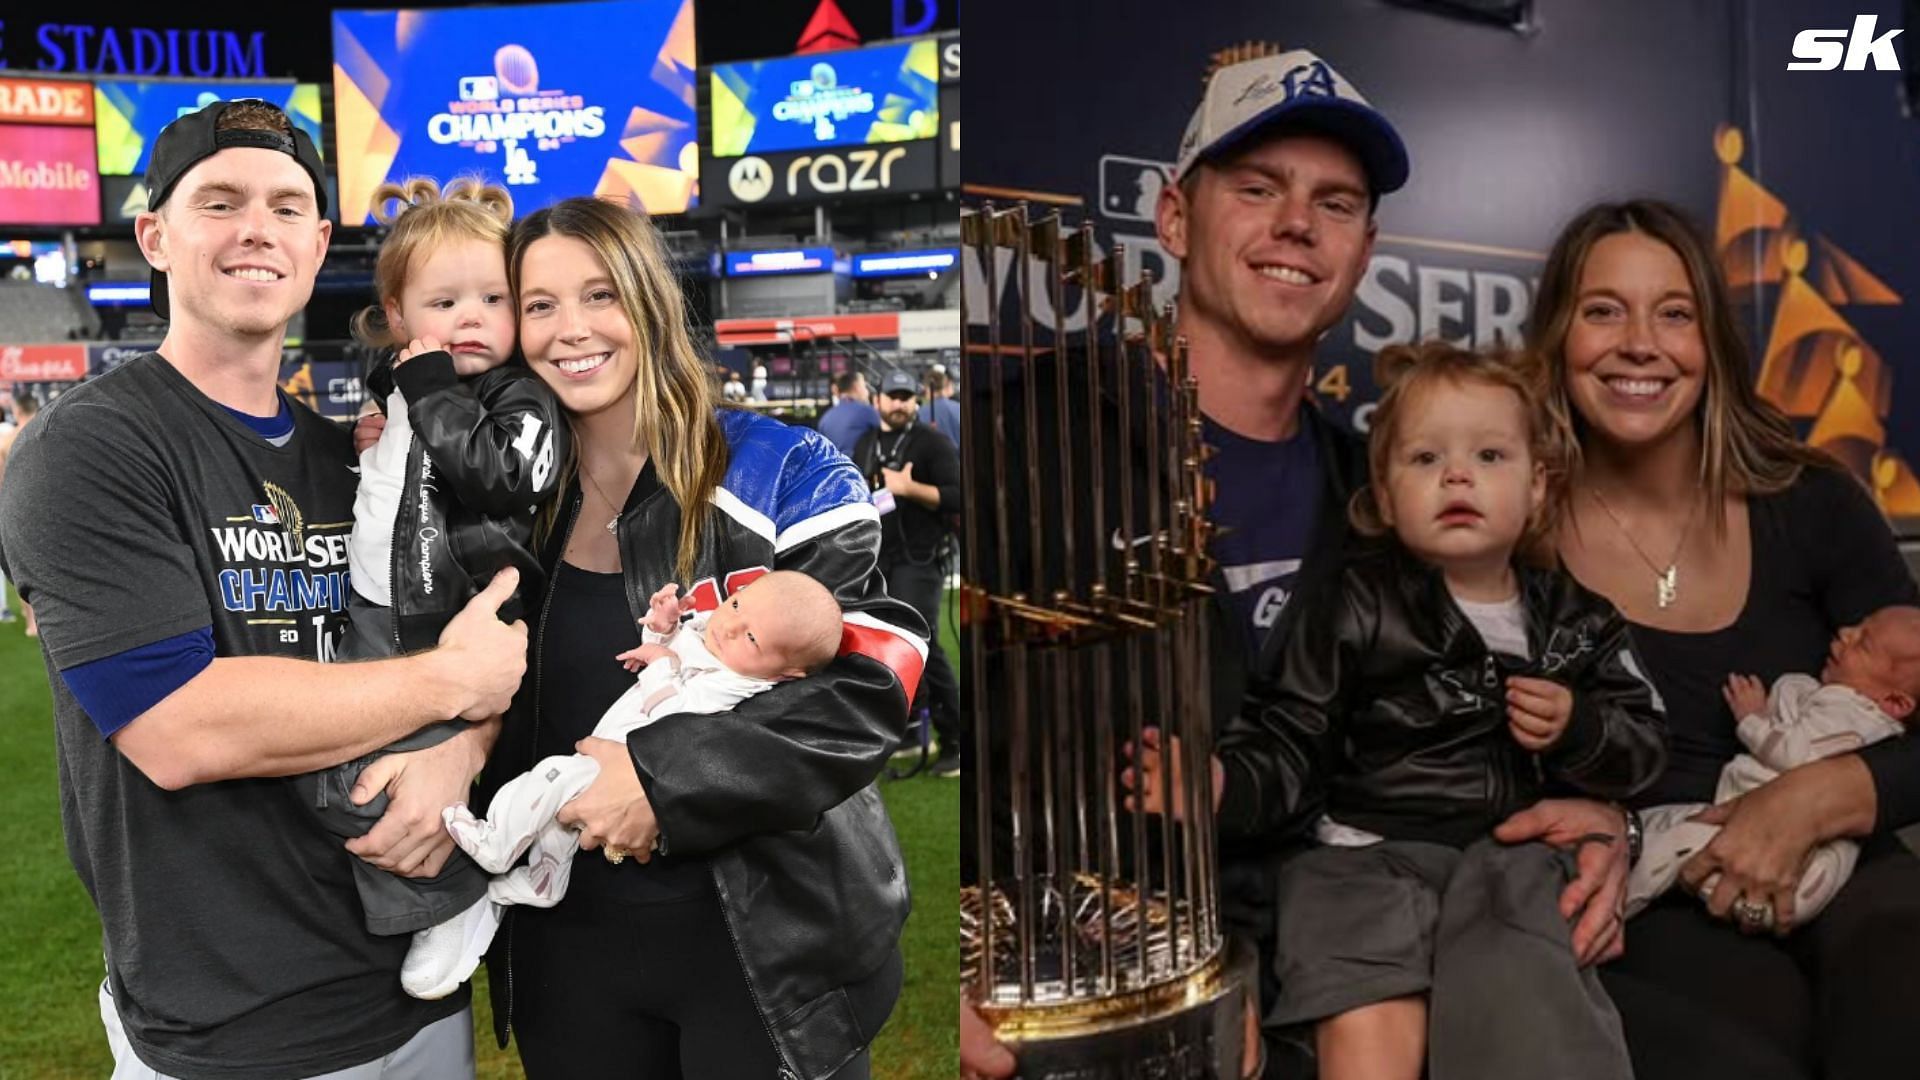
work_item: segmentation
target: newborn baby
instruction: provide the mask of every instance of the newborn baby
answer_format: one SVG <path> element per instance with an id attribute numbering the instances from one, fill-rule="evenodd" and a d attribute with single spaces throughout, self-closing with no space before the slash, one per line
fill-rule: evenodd
<path id="1" fill-rule="evenodd" d="M 1723 767 L 1715 801 L 1724 802 L 1757 788 L 1789 769 L 1902 734 L 1920 696 L 1920 608 L 1892 605 L 1837 633 L 1819 681 L 1801 673 L 1781 676 L 1768 695 L 1755 677 L 1732 674 L 1723 692 L 1738 721 L 1737 735 L 1747 750 Z M 1720 826 L 1688 820 L 1705 808 L 1701 803 L 1656 807 L 1643 813 L 1644 849 L 1629 878 L 1626 914 L 1633 915 L 1674 883 L 1683 864 L 1710 841 Z M 1814 848 L 1795 895 L 1793 921 L 1801 924 L 1817 915 L 1846 882 L 1858 857 L 1858 844 L 1841 838 Z M 1702 894 L 1711 894 L 1718 875 L 1705 881 Z"/>
<path id="2" fill-rule="evenodd" d="M 653 594 L 640 646 L 614 657 L 640 678 L 597 722 L 592 736 L 624 743 L 627 733 L 674 713 L 718 713 L 778 683 L 817 672 L 837 656 L 843 630 L 841 610 L 829 590 L 810 577 L 795 571 L 768 572 L 737 589 L 712 612 L 690 613 L 672 583 Z M 464 803 L 443 810 L 445 824 L 458 845 L 495 876 L 484 899 L 457 918 L 465 922 L 456 947 L 442 950 L 446 955 L 420 958 L 410 994 L 430 998 L 449 994 L 472 974 L 498 926 L 501 907 L 510 903 L 549 907 L 563 898 L 578 848 L 577 833 L 557 823 L 559 808 L 586 790 L 598 775 L 598 762 L 584 754 L 551 756 L 502 786 L 489 805 L 486 819 L 476 819 Z M 526 864 L 509 870 L 524 852 L 531 852 Z M 623 857 L 608 849 L 607 857 L 616 863 Z"/>
<path id="3" fill-rule="evenodd" d="M 651 597 L 649 617 L 643 621 L 643 644 L 615 657 L 640 678 L 602 717 L 594 734 L 615 738 L 673 712 L 716 713 L 781 681 L 807 675 L 835 657 L 841 637 L 840 609 L 825 588 L 803 574 L 785 571 L 765 574 L 732 595 L 713 612 L 690 613 L 676 596 L 679 586 L 669 583 Z M 601 735 L 601 727 L 620 731 L 619 736 Z"/>

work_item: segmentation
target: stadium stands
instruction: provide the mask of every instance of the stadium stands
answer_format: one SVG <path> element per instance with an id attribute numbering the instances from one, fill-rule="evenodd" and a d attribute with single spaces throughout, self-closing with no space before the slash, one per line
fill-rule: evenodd
<path id="1" fill-rule="evenodd" d="M 88 304 L 83 290 L 57 288 L 32 282 L 0 281 L 0 331 L 8 342 L 29 343 L 47 343 L 94 337 L 99 329 L 99 317 Z"/>

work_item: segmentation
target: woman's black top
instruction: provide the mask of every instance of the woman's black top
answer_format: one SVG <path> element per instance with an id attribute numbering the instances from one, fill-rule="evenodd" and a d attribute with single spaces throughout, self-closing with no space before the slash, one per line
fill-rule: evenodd
<path id="1" fill-rule="evenodd" d="M 1665 703 L 1671 740 L 1670 766 L 1662 778 L 1635 801 L 1636 805 L 1712 801 L 1721 768 L 1743 748 L 1735 736 L 1735 719 L 1720 693 L 1730 673 L 1756 675 L 1768 684 L 1786 673 L 1820 674 L 1834 633 L 1886 605 L 1920 603 L 1920 595 L 1883 516 L 1859 482 L 1847 473 L 1810 466 L 1792 486 L 1779 494 L 1749 498 L 1752 566 L 1746 605 L 1729 627 L 1702 633 L 1673 632 L 1632 623 L 1633 641 Z M 1873 775 L 1880 800 L 1877 828 L 1888 829 L 1920 820 L 1920 738 L 1888 739 L 1861 752 Z"/>
<path id="2" fill-rule="evenodd" d="M 590 734 L 602 715 L 636 680 L 613 657 L 641 643 L 640 629 L 628 609 L 621 573 L 594 573 L 561 561 L 557 566 L 549 607 L 536 651 L 541 665 L 542 720 L 535 742 L 539 758 L 576 753 L 574 743 Z M 711 876 L 704 857 L 656 857 L 644 865 L 631 857 L 616 867 L 597 850 L 577 854 L 568 894 L 601 893 L 629 901 L 656 902 L 713 894 Z"/>

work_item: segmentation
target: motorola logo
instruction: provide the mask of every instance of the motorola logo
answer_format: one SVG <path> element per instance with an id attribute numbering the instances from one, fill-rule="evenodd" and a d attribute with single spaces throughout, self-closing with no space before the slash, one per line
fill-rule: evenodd
<path id="1" fill-rule="evenodd" d="M 765 160 L 756 156 L 744 156 L 731 167 L 728 178 L 729 188 L 734 196 L 744 202 L 758 202 L 769 194 L 773 186 L 773 171 Z"/>

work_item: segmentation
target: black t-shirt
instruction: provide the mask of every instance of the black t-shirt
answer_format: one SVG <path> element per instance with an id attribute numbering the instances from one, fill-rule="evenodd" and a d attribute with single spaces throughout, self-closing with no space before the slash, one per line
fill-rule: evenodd
<path id="1" fill-rule="evenodd" d="M 1326 483 L 1314 434 L 1303 422 L 1290 439 L 1269 442 L 1239 435 L 1207 420 L 1202 435 L 1215 452 L 1204 466 L 1215 487 L 1210 517 L 1218 529 L 1211 551 L 1233 606 L 1243 625 L 1250 661 L 1255 659 L 1294 591 L 1308 550 L 1315 539 L 1323 490 Z"/>
<path id="2" fill-rule="evenodd" d="M 1680 633 L 1632 624 L 1633 640 L 1666 707 L 1671 740 L 1670 768 L 1635 804 L 1712 802 L 1721 768 L 1743 749 L 1735 734 L 1735 721 L 1720 692 L 1730 673 L 1754 674 L 1769 685 L 1784 673 L 1819 673 L 1834 633 L 1886 605 L 1915 603 L 1920 596 L 1883 517 L 1860 484 L 1848 475 L 1821 468 L 1808 468 L 1788 491 L 1749 499 L 1752 570 L 1746 605 L 1730 626 L 1707 633 Z M 1898 827 L 1920 814 L 1920 739 L 1902 738 L 1874 745 L 1861 753 L 1873 772 L 1879 792 L 1881 827 Z"/>
<path id="3" fill-rule="evenodd" d="M 542 635 L 537 643 L 541 696 L 541 720 L 535 746 L 537 757 L 574 754 L 577 741 L 590 735 L 603 714 L 636 680 L 613 657 L 642 643 L 640 629 L 629 609 L 621 573 L 593 573 L 563 562 L 557 565 Z M 656 856 L 644 865 L 631 858 L 616 867 L 597 850 L 577 853 L 565 903 L 578 907 L 611 897 L 633 902 L 659 902 L 715 893 L 706 859 L 696 856 Z"/>
<path id="4" fill-rule="evenodd" d="M 328 660 L 345 617 L 347 553 L 355 480 L 348 433 L 296 404 L 292 439 L 277 448 L 202 393 L 157 354 L 148 354 L 65 394 L 18 438 L 0 497 L 0 557 L 38 613 L 54 697 L 64 825 L 70 858 L 101 914 L 111 989 L 129 1038 L 140 1058 L 163 1073 L 186 1078 L 306 1077 L 380 1058 L 428 1024 L 465 1006 L 465 991 L 435 1003 L 408 998 L 397 981 L 409 936 L 373 937 L 364 929 L 348 853 L 313 823 L 287 783 L 277 778 L 212 782 L 164 792 L 102 738 L 57 671 L 211 625 L 217 657 L 271 655 Z M 262 684 L 249 690 L 265 701 L 278 690 Z"/>
<path id="5" fill-rule="evenodd" d="M 940 490 L 940 507 L 937 511 L 905 497 L 894 499 L 895 509 L 882 518 L 882 565 L 905 561 L 923 565 L 937 559 L 949 534 L 947 516 L 959 508 L 961 475 L 957 448 L 934 428 L 915 420 L 896 432 L 877 427 L 861 437 L 851 457 L 875 491 L 884 486 L 880 470 L 912 465 L 912 479 Z"/>

